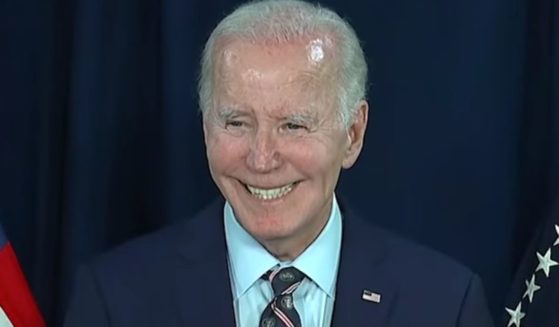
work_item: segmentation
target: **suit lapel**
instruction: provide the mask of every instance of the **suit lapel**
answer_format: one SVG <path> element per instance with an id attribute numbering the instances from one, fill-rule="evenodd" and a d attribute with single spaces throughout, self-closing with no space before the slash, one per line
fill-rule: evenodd
<path id="1" fill-rule="evenodd" d="M 181 313 L 182 321 L 182 326 L 235 326 L 235 319 L 233 311 L 233 303 L 227 267 L 226 263 L 219 260 L 209 260 L 203 263 L 199 263 L 191 267 L 183 265 L 178 269 L 179 273 L 177 287 L 179 299 L 179 309 Z"/>
<path id="2" fill-rule="evenodd" d="M 366 223 L 358 216 L 342 208 L 344 223 L 341 255 L 337 283 L 336 297 L 334 309 L 332 326 L 336 327 L 343 326 L 387 326 L 395 300 L 398 286 L 397 281 L 391 277 L 391 272 L 386 262 L 390 250 L 383 238 L 382 233 Z M 380 295 L 380 303 L 361 299 L 365 289 Z"/>
<path id="3" fill-rule="evenodd" d="M 180 314 L 183 326 L 235 326 L 235 322 L 232 293 L 230 283 L 223 223 L 223 201 L 218 201 L 195 217 L 192 222 L 185 225 L 185 231 L 179 242 L 179 253 L 177 261 L 176 287 Z"/>

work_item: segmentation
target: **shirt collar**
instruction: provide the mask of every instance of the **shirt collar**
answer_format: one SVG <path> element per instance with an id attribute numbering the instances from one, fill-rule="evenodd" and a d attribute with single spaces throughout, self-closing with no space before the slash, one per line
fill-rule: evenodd
<path id="1" fill-rule="evenodd" d="M 304 273 L 322 289 L 329 296 L 333 298 L 340 254 L 342 231 L 341 212 L 334 194 L 331 212 L 326 225 L 314 242 L 298 257 L 291 263 L 283 263 L 273 256 L 240 225 L 230 204 L 226 202 L 224 209 L 224 225 L 233 285 L 233 291 L 236 299 L 243 295 L 265 272 L 277 265 L 295 267 Z"/>

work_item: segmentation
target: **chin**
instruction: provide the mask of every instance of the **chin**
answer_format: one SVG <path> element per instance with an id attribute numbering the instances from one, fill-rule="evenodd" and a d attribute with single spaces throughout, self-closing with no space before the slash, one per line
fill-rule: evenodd
<path id="1" fill-rule="evenodd" d="M 268 220 L 262 224 L 246 222 L 242 224 L 249 233 L 255 238 L 260 241 L 272 241 L 290 238 L 294 233 L 293 232 L 294 228 L 283 224 L 276 224 Z"/>

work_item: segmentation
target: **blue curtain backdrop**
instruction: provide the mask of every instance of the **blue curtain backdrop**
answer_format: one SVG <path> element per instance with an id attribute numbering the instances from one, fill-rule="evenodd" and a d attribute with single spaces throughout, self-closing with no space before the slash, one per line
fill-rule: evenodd
<path id="1" fill-rule="evenodd" d="M 7 0 L 0 2 L 0 218 L 16 250 L 39 303 L 51 326 L 60 325 L 78 264 L 129 239 L 196 212 L 218 194 L 209 177 L 197 111 L 195 85 L 201 48 L 214 25 L 240 2 L 236 1 L 168 0 Z M 326 0 L 322 2 L 348 18 L 362 40 L 370 67 L 370 100 L 372 108 L 364 152 L 355 168 L 344 173 L 338 191 L 373 222 L 442 251 L 471 267 L 481 275 L 497 322 L 503 317 L 506 296 L 516 270 L 535 229 L 557 192 L 559 173 L 559 4 L 557 0 L 426 0 L 358 1 Z"/>

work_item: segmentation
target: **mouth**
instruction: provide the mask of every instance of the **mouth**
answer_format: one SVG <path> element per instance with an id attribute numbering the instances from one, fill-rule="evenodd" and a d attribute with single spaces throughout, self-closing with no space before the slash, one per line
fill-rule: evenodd
<path id="1" fill-rule="evenodd" d="M 258 199 L 263 200 L 275 200 L 284 197 L 292 191 L 299 182 L 292 182 L 294 183 L 287 184 L 279 187 L 273 188 L 261 188 L 247 184 L 243 184 L 250 194 Z"/>

